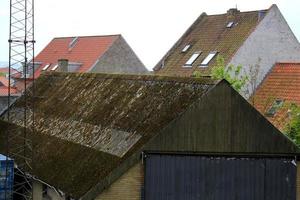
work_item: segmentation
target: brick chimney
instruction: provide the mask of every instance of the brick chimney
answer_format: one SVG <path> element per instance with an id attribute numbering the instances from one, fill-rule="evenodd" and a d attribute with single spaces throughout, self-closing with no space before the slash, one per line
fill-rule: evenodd
<path id="1" fill-rule="evenodd" d="M 227 12 L 227 16 L 234 16 L 240 12 L 241 11 L 236 8 L 230 8 Z"/>
<path id="2" fill-rule="evenodd" d="M 63 72 L 68 72 L 68 59 L 59 59 L 58 62 L 58 71 Z"/>

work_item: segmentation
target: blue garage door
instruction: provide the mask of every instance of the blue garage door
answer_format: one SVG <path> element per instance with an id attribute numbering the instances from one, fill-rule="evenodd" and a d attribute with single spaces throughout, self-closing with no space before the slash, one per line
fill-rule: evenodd
<path id="1" fill-rule="evenodd" d="M 245 158 L 223 157 L 192 156 L 148 154 L 145 159 L 145 194 L 144 198 L 147 200 L 296 200 L 296 164 L 294 160 L 290 158 Z"/>

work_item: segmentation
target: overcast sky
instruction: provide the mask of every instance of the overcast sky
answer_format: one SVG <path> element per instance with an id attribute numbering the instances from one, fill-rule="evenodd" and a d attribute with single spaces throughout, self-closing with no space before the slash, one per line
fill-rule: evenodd
<path id="1" fill-rule="evenodd" d="M 300 0 L 253 0 L 249 1 L 241 0 L 150 0 L 86 0 L 82 1 L 70 0 L 35 0 L 35 26 L 36 54 L 42 50 L 54 37 L 67 36 L 101 35 L 114 34 L 122 34 L 132 48 L 147 67 L 150 70 L 203 11 L 209 14 L 225 13 L 228 9 L 236 6 L 242 11 L 265 9 L 269 8 L 273 4 L 277 4 L 297 38 L 300 39 L 300 13 L 299 15 L 300 4 Z M 8 61 L 8 42 L 9 0 L 0 0 L 0 61 Z"/>

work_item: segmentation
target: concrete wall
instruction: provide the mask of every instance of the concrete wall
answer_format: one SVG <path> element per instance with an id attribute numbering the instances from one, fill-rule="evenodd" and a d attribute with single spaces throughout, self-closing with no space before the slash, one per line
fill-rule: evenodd
<path id="1" fill-rule="evenodd" d="M 300 47 L 299 43 L 290 28 L 282 15 L 276 5 L 273 5 L 269 11 L 263 19 L 252 33 L 244 43 L 229 63 L 236 65 L 242 64 L 248 70 L 250 65 L 255 65 L 260 57 L 262 59 L 260 63 L 261 67 L 260 76 L 259 74 L 257 85 L 261 82 L 266 75 L 276 62 L 283 61 L 300 61 Z"/>
<path id="2" fill-rule="evenodd" d="M 144 175 L 143 169 L 143 165 L 139 162 L 131 168 L 125 173 L 108 188 L 101 193 L 96 199 L 97 200 L 114 200 L 118 199 L 127 200 L 140 200 L 141 198 L 141 188 L 143 184 L 143 179 Z"/>
<path id="3" fill-rule="evenodd" d="M 144 65 L 139 59 L 132 49 L 131 48 L 122 37 L 119 37 L 107 51 L 99 59 L 98 63 L 96 63 L 94 67 L 90 70 L 90 72 L 115 73 L 133 73 L 131 74 L 140 73 L 144 73 L 148 72 Z"/>

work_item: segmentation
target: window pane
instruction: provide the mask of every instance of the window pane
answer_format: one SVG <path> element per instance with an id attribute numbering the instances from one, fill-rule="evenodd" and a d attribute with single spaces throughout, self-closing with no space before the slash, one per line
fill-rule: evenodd
<path id="1" fill-rule="evenodd" d="M 208 64 L 214 57 L 217 53 L 218 52 L 210 52 L 212 53 L 208 53 L 210 54 L 202 61 L 201 66 L 207 66 Z"/>
<path id="2" fill-rule="evenodd" d="M 202 52 L 197 52 L 199 53 L 194 53 L 190 58 L 185 64 L 185 66 L 192 66 L 192 65 L 199 56 L 201 53 Z"/>

